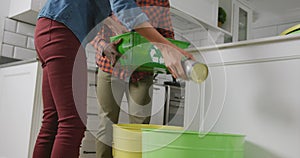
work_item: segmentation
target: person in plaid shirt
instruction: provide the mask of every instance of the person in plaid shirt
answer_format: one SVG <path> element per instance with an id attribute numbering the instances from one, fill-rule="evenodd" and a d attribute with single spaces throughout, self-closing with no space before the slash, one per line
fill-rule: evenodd
<path id="1" fill-rule="evenodd" d="M 117 60 L 120 56 L 120 53 L 116 51 L 116 46 L 121 43 L 121 40 L 110 43 L 110 37 L 128 31 L 122 27 L 116 28 L 112 28 L 117 24 L 121 24 L 113 14 L 111 17 L 115 23 L 113 24 L 108 24 L 103 26 L 91 43 L 96 50 L 96 62 L 99 68 L 97 86 L 97 97 L 100 104 L 99 117 L 101 121 L 97 135 L 96 146 L 96 152 L 97 158 L 112 158 L 112 150 L 111 146 L 112 138 L 112 124 L 118 123 L 120 110 L 121 101 L 125 92 L 128 101 L 129 123 L 147 124 L 150 122 L 151 110 L 151 102 L 153 78 L 153 73 L 151 72 L 136 71 L 129 75 L 126 69 L 116 70 L 114 66 Z M 148 16 L 150 24 L 157 29 L 160 34 L 167 38 L 174 38 L 174 34 L 170 16 L 170 6 L 168 0 L 136 0 L 136 2 L 142 9 L 144 13 Z M 129 83 L 123 81 L 130 76 Z"/>

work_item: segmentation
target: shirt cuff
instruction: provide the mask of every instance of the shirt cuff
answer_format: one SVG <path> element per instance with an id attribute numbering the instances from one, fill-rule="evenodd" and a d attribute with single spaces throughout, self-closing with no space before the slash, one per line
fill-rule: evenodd
<path id="1" fill-rule="evenodd" d="M 105 56 L 104 51 L 104 50 L 107 46 L 109 43 L 107 43 L 104 39 L 100 39 L 100 40 L 97 46 L 97 52 L 99 52 L 99 53 L 103 58 Z"/>
<path id="2" fill-rule="evenodd" d="M 139 25 L 149 20 L 145 13 L 142 12 L 140 8 L 132 8 L 127 10 L 118 12 L 119 13 L 114 13 L 123 24 L 124 25 L 126 26 L 128 30 L 132 31 L 134 29 Z"/>

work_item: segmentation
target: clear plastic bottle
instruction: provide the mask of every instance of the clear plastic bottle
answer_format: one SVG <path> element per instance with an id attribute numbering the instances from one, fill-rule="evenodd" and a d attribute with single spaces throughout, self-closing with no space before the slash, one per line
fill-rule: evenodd
<path id="1" fill-rule="evenodd" d="M 208 69 L 207 65 L 193 60 L 187 59 L 182 61 L 182 65 L 189 80 L 191 80 L 197 83 L 201 83 L 201 82 L 205 81 L 208 75 Z"/>

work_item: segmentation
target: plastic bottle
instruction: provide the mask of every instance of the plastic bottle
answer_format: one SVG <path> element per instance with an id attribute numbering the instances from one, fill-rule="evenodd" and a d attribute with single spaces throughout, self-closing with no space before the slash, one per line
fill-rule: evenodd
<path id="1" fill-rule="evenodd" d="M 201 82 L 205 81 L 208 75 L 208 69 L 207 65 L 193 60 L 187 59 L 182 61 L 182 65 L 189 80 L 191 80 L 197 83 L 201 83 Z"/>

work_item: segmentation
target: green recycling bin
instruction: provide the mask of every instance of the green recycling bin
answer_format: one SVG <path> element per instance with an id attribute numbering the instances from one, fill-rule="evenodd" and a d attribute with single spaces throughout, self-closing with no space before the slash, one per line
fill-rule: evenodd
<path id="1" fill-rule="evenodd" d="M 167 157 L 174 158 L 244 158 L 244 148 L 245 136 L 236 134 L 213 133 L 201 134 L 195 131 L 180 131 L 160 129 L 142 129 L 142 152 L 143 158 L 163 158 Z"/>
<path id="2" fill-rule="evenodd" d="M 141 71 L 147 71 L 166 72 L 166 67 L 165 67 L 163 58 L 158 48 L 151 43 L 145 38 L 136 32 L 129 32 L 120 35 L 114 36 L 110 38 L 111 42 L 115 41 L 122 38 L 122 42 L 117 46 L 117 50 L 123 55 L 119 60 L 121 66 L 123 66 L 137 68 L 136 70 Z M 169 41 L 180 48 L 184 49 L 189 47 L 190 43 L 188 42 L 177 40 L 167 38 Z"/>

